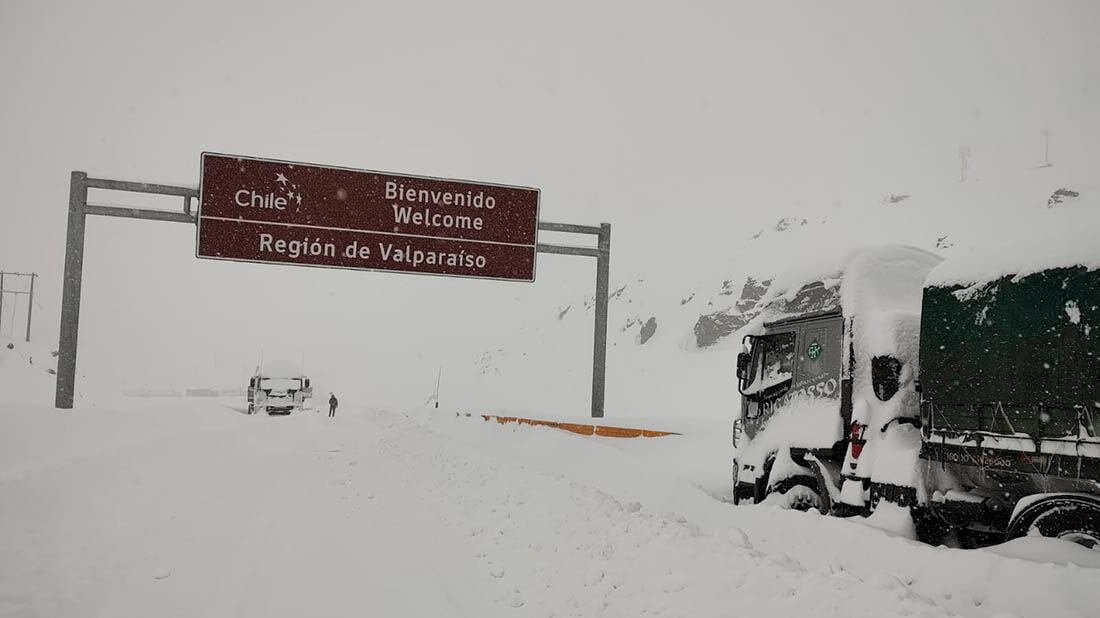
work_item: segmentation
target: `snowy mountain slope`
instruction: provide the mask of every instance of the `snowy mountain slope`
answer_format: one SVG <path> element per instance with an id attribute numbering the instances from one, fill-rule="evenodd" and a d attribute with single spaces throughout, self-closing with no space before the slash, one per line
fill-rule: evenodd
<path id="1" fill-rule="evenodd" d="M 737 401 L 732 369 L 741 338 L 734 333 L 751 319 L 757 301 L 780 274 L 789 285 L 833 275 L 842 258 L 854 247 L 895 242 L 929 250 L 946 259 L 972 260 L 974 252 L 1023 244 L 1033 245 L 1037 238 L 1049 243 L 1087 242 L 1089 231 L 1100 228 L 1100 187 L 1086 172 L 1052 168 L 1027 169 L 1001 178 L 934 184 L 897 193 L 835 200 L 832 206 L 791 204 L 787 212 L 776 204 L 776 224 L 759 230 L 729 230 L 727 245 L 712 245 L 691 255 L 710 254 L 710 259 L 679 262 L 676 251 L 661 255 L 662 260 L 613 259 L 612 296 L 610 300 L 607 416 L 729 416 Z M 576 413 L 586 411 L 591 358 L 592 297 L 585 299 L 564 299 L 538 323 L 502 337 L 500 343 L 477 360 L 477 373 L 469 378 L 458 402 L 476 404 L 477 391 L 493 394 L 488 399 L 508 408 L 546 414 Z M 630 269 L 636 263 L 643 273 Z"/>
<path id="2" fill-rule="evenodd" d="M 0 413 L 0 554 L 17 558 L 0 561 L 0 616 L 280 616 L 366 614 L 401 616 L 691 615 L 820 616 L 1033 616 L 1084 618 L 1100 603 L 1095 564 L 1059 542 L 1043 544 L 1048 564 L 998 555 L 923 546 L 854 523 L 760 506 L 735 509 L 714 500 L 649 455 L 649 447 L 691 453 L 706 431 L 658 442 L 585 438 L 541 428 L 507 428 L 444 411 L 403 414 L 348 408 L 333 421 L 318 413 L 285 417 L 244 416 L 218 402 L 158 401 L 132 402 L 90 414 L 8 405 Z M 1013 547 L 1003 551 L 1035 556 L 1031 548 Z"/>
<path id="3" fill-rule="evenodd" d="M 50 348 L 36 343 L 26 343 L 21 340 L 4 339 L 0 338 L 0 392 L 5 403 L 35 403 L 46 404 L 54 389 L 57 360 Z"/>
<path id="4" fill-rule="evenodd" d="M 56 346 L 36 341 L 28 343 L 20 339 L 10 339 L 0 338 L 0 406 L 16 403 L 52 404 L 54 399 L 57 367 Z M 109 401 L 118 397 L 108 389 L 101 388 L 95 380 L 90 380 L 83 369 L 78 367 L 76 398 L 84 405 L 94 405 L 98 401 Z"/>

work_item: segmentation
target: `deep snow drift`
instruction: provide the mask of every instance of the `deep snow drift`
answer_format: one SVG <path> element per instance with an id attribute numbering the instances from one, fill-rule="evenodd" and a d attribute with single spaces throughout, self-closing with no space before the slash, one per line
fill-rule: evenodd
<path id="1" fill-rule="evenodd" d="M 333 421 L 316 412 L 277 417 L 243 415 L 236 401 L 145 400 L 107 408 L 61 412 L 37 406 L 0 405 L 0 573 L 0 616 L 266 616 L 336 615 L 439 616 L 949 616 L 1089 617 L 1100 604 L 1097 557 L 1058 542 L 1005 546 L 1001 554 L 1034 556 L 1039 549 L 1061 564 L 1045 564 L 992 553 L 922 546 L 857 523 L 761 506 L 737 508 L 714 499 L 693 482 L 687 462 L 724 440 L 700 422 L 684 436 L 638 440 L 587 438 L 546 428 L 506 426 L 439 410 L 405 413 L 343 408 Z M 1064 565 L 1067 556 L 1095 568 Z"/>

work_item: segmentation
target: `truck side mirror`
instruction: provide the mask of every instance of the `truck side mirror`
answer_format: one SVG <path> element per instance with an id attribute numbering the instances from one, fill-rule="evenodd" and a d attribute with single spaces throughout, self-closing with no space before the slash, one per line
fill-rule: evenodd
<path id="1" fill-rule="evenodd" d="M 749 352 L 740 352 L 737 357 L 736 376 L 741 380 L 745 380 L 751 356 Z"/>
<path id="2" fill-rule="evenodd" d="M 253 377 L 249 379 L 249 387 L 251 388 L 255 388 L 256 386 L 256 379 L 257 378 Z"/>
<path id="3" fill-rule="evenodd" d="M 889 356 L 877 356 L 872 358 L 872 384 L 875 395 L 881 401 L 889 401 L 899 390 L 902 364 L 899 359 Z"/>
<path id="4" fill-rule="evenodd" d="M 310 387 L 310 380 L 309 378 L 305 378 L 304 381 L 304 387 L 305 389 L 309 389 Z"/>

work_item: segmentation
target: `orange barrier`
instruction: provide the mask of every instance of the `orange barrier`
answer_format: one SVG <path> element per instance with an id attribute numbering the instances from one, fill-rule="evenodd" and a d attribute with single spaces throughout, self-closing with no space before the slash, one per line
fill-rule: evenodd
<path id="1" fill-rule="evenodd" d="M 483 419 L 487 421 L 494 420 L 500 424 L 514 423 L 527 425 L 551 427 L 583 435 L 592 435 L 621 438 L 656 437 L 681 434 L 673 432 L 657 431 L 653 430 L 596 425 L 570 423 L 515 417 L 508 417 L 488 415 L 481 415 Z"/>

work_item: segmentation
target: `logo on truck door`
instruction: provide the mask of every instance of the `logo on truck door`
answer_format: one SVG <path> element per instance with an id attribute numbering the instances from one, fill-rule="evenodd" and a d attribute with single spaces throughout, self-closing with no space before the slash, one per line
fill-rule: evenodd
<path id="1" fill-rule="evenodd" d="M 809 359 L 815 361 L 819 359 L 822 353 L 823 349 L 820 343 L 815 339 L 814 339 L 807 348 L 806 352 Z"/>

